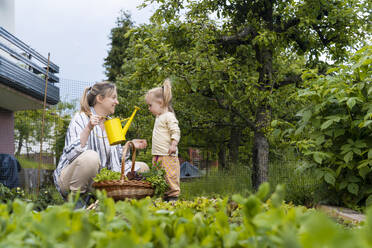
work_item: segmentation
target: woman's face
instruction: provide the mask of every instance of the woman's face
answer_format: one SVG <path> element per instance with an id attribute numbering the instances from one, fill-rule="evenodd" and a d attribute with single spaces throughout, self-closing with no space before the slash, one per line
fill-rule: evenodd
<path id="1" fill-rule="evenodd" d="M 110 94 L 108 93 L 104 98 L 99 101 L 101 109 L 108 115 L 114 114 L 116 105 L 120 104 L 119 103 L 117 96 L 117 92 L 116 89 Z"/>

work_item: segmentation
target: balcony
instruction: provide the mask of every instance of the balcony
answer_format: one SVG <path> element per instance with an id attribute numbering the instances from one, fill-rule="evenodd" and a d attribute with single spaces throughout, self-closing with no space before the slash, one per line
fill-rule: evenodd
<path id="1" fill-rule="evenodd" d="M 36 51 L 0 26 L 0 109 L 15 111 L 42 108 L 44 99 L 45 89 L 45 79 L 47 72 L 48 59 L 42 56 Z M 58 103 L 60 99 L 59 92 L 59 88 L 55 84 L 59 82 L 59 78 L 55 74 L 59 73 L 59 67 L 53 63 L 49 62 L 48 83 L 46 98 L 47 105 L 54 105 Z"/>

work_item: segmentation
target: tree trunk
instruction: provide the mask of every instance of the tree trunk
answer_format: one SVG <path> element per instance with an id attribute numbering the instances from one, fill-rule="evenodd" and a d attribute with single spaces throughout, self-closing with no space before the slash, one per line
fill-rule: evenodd
<path id="1" fill-rule="evenodd" d="M 253 157 L 252 180 L 252 186 L 254 190 L 257 190 L 262 183 L 268 181 L 269 156 L 269 145 L 268 140 L 263 132 L 258 129 L 254 134 L 254 142 L 252 152 Z M 258 122 L 266 122 L 270 116 L 270 111 L 263 108 L 258 116 Z"/>
<path id="2" fill-rule="evenodd" d="M 27 135 L 25 138 L 26 155 L 29 160 L 30 156 L 29 151 L 30 151 L 29 142 L 29 138 Z"/>
<path id="3" fill-rule="evenodd" d="M 233 166 L 237 165 L 239 158 L 239 148 L 241 137 L 241 129 L 238 127 L 234 127 L 233 125 L 230 130 L 229 152 L 230 161 L 232 166 Z"/>
<path id="4" fill-rule="evenodd" d="M 268 181 L 269 155 L 269 145 L 267 137 L 265 135 L 265 131 L 270 124 L 271 118 L 271 110 L 268 103 L 265 98 L 261 103 L 259 108 L 257 109 L 255 125 L 256 125 L 256 129 L 254 135 L 254 141 L 252 153 L 253 158 L 252 173 L 252 186 L 254 190 L 257 190 L 258 188 L 263 182 Z M 269 91 L 273 84 L 273 79 L 272 74 L 273 70 L 272 63 L 272 56 L 273 52 L 269 47 L 261 46 L 255 46 L 256 53 L 256 57 L 260 64 L 260 67 L 258 68 L 259 76 L 259 84 L 258 88 L 262 91 Z"/>
<path id="5" fill-rule="evenodd" d="M 256 114 L 256 121 L 255 123 L 256 127 L 254 135 L 254 142 L 252 154 L 253 156 L 252 186 L 255 191 L 263 182 L 268 181 L 269 155 L 269 145 L 267 137 L 265 136 L 265 132 L 270 124 L 271 118 L 271 109 L 267 99 L 263 99 L 258 108 Z M 261 44 L 255 44 L 255 52 L 256 59 L 259 64 L 258 71 L 259 75 L 258 84 L 258 89 L 262 91 L 264 95 L 267 91 L 271 91 L 273 84 L 273 67 L 272 63 L 273 51 L 272 45 Z M 273 1 L 264 1 L 265 12 L 264 10 L 262 13 L 264 24 L 268 30 L 273 30 Z"/>
<path id="6" fill-rule="evenodd" d="M 19 137 L 17 149 L 16 154 L 16 156 L 19 156 L 23 145 L 23 137 L 22 133 Z"/>
<path id="7" fill-rule="evenodd" d="M 218 159 L 219 167 L 217 167 L 221 170 L 223 170 L 227 169 L 226 158 L 226 149 L 224 145 L 225 144 L 221 144 L 219 148 L 218 155 Z"/>

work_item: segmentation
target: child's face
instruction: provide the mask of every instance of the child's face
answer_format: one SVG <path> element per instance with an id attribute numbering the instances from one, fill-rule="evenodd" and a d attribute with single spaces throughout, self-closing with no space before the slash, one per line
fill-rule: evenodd
<path id="1" fill-rule="evenodd" d="M 148 106 L 149 111 L 155 116 L 157 116 L 163 113 L 164 111 L 164 110 L 160 102 L 156 101 L 152 99 L 146 99 L 146 102 Z"/>

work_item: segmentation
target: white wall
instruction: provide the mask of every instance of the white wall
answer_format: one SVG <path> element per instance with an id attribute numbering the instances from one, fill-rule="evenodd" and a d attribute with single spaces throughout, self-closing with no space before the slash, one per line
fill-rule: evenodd
<path id="1" fill-rule="evenodd" d="M 0 26 L 4 28 L 9 32 L 13 34 L 15 33 L 15 0 L 0 0 Z M 2 50 L 0 50 L 0 55 L 9 59 L 12 58 L 7 53 Z M 0 38 L 0 42 L 10 47 L 11 43 L 7 41 L 2 38 Z"/>
<path id="2" fill-rule="evenodd" d="M 14 34 L 15 30 L 15 0 L 0 0 L 0 26 L 1 26 L 11 33 Z"/>

